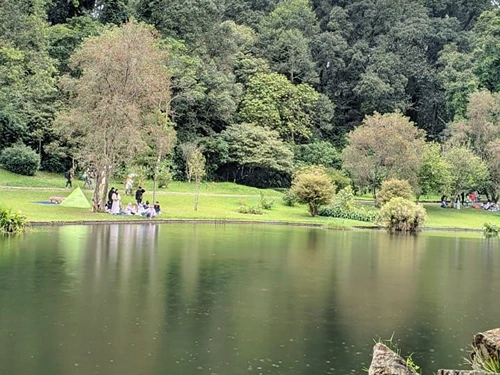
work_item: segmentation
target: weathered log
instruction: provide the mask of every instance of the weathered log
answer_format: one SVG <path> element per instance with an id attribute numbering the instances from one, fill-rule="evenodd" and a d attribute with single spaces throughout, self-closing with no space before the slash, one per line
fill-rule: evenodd
<path id="1" fill-rule="evenodd" d="M 406 362 L 403 358 L 383 344 L 377 343 L 373 349 L 373 356 L 368 375 L 417 375 L 419 374 L 407 366 Z"/>
<path id="2" fill-rule="evenodd" d="M 487 373 L 478 371 L 470 370 L 451 370 L 442 369 L 438 370 L 437 375 L 494 375 L 491 373 Z"/>

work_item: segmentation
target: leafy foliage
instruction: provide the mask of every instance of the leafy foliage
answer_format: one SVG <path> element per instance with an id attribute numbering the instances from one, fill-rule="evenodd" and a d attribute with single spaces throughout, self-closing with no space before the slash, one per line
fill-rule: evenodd
<path id="1" fill-rule="evenodd" d="M 400 197 L 397 197 L 392 199 L 381 208 L 380 215 L 380 219 L 390 232 L 415 232 L 420 230 L 426 219 L 426 211 L 422 206 L 413 202 Z"/>
<path id="2" fill-rule="evenodd" d="M 287 189 L 283 195 L 282 199 L 284 204 L 287 206 L 292 207 L 294 207 L 297 202 L 298 202 L 298 198 L 294 192 L 290 189 Z"/>
<path id="3" fill-rule="evenodd" d="M 416 127 L 410 120 L 399 113 L 391 113 L 383 115 L 376 113 L 372 116 L 365 117 L 363 124 L 347 135 L 348 144 L 343 151 L 344 167 L 350 174 L 354 181 L 363 187 L 368 185 L 374 193 L 384 179 L 392 178 L 407 179 L 412 185 L 416 183 L 418 172 L 422 163 L 422 155 L 420 151 L 424 144 L 424 132 Z"/>
<path id="4" fill-rule="evenodd" d="M 418 188 L 416 189 L 417 201 L 421 194 L 422 195 L 439 192 L 444 193 L 448 193 L 450 189 L 452 177 L 452 165 L 448 163 L 441 153 L 441 146 L 436 143 L 428 143 L 424 146 L 423 153 L 423 162 L 418 173 Z"/>
<path id="5" fill-rule="evenodd" d="M 0 206 L 0 232 L 5 233 L 14 233 L 12 234 L 20 233 L 25 231 L 27 227 L 27 218 L 19 212 L 12 212 L 12 210 Z"/>
<path id="6" fill-rule="evenodd" d="M 392 198 L 399 197 L 403 198 L 407 200 L 411 200 L 412 194 L 412 190 L 410 185 L 407 180 L 390 179 L 384 181 L 379 192 L 377 193 L 376 204 L 377 207 L 381 207 L 391 200 Z"/>
<path id="7" fill-rule="evenodd" d="M 314 217 L 317 214 L 319 207 L 330 203 L 334 195 L 335 187 L 322 166 L 313 166 L 312 167 L 302 170 L 296 173 L 293 179 L 291 189 L 300 202 L 308 205 L 310 214 Z"/>
<path id="8" fill-rule="evenodd" d="M 232 178 L 239 181 L 251 176 L 256 170 L 267 170 L 279 172 L 290 173 L 293 165 L 292 161 L 293 155 L 291 150 L 279 137 L 278 132 L 262 127 L 247 123 L 233 125 L 221 133 L 221 137 L 228 146 L 228 162 L 236 164 L 237 168 Z"/>
<path id="9" fill-rule="evenodd" d="M 495 223 L 485 222 L 483 226 L 483 235 L 488 238 L 497 237 L 500 235 L 500 229 L 497 225 L 493 224 Z"/>
<path id="10" fill-rule="evenodd" d="M 351 187 L 347 187 L 342 189 L 341 189 L 335 197 L 333 203 L 329 205 L 320 207 L 318 211 L 318 216 L 326 216 L 330 217 L 348 219 L 367 222 L 376 222 L 379 215 L 378 210 L 364 206 L 356 205 L 353 192 Z"/>
<path id="11" fill-rule="evenodd" d="M 33 176 L 40 167 L 40 157 L 34 150 L 27 146 L 20 144 L 4 149 L 0 155 L 0 162 L 4 167 L 6 169 L 14 173 L 30 176 Z"/>

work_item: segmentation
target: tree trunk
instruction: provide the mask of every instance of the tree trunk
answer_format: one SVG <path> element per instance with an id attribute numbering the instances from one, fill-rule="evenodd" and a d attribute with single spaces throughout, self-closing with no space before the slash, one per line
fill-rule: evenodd
<path id="1" fill-rule="evenodd" d="M 198 179 L 195 183 L 195 196 L 194 207 L 194 211 L 197 211 L 198 203 L 199 199 L 200 187 L 200 182 Z"/>

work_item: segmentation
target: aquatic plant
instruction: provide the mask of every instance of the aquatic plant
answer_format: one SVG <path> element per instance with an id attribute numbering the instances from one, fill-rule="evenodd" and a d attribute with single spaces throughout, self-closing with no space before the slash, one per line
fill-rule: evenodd
<path id="1" fill-rule="evenodd" d="M 495 224 L 489 222 L 485 222 L 483 225 L 483 235 L 488 238 L 497 237 L 499 236 L 500 232 L 500 228 Z"/>
<path id="2" fill-rule="evenodd" d="M 470 365 L 473 370 L 480 371 L 488 373 L 500 373 L 500 359 L 496 356 L 491 356 L 486 351 L 486 353 L 478 348 L 472 345 L 471 359 L 465 358 L 465 363 Z"/>
<path id="3" fill-rule="evenodd" d="M 1 207 L 0 210 L 0 232 L 5 233 L 19 233 L 24 232 L 27 226 L 27 218 L 19 212 L 14 212 L 10 209 Z"/>

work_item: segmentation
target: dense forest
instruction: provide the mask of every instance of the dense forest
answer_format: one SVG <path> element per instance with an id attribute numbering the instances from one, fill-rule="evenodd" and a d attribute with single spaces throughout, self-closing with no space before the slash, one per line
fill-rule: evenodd
<path id="1" fill-rule="evenodd" d="M 202 151 L 206 163 L 206 179 L 227 180 L 258 186 L 288 186 L 293 170 L 301 166 L 321 164 L 335 171 L 338 186 L 350 178 L 360 187 L 377 187 L 385 177 L 406 178 L 419 184 L 420 192 L 442 190 L 441 181 L 451 185 L 452 176 L 443 175 L 439 170 L 451 166 L 450 175 L 459 173 L 451 193 L 466 189 L 482 188 L 494 197 L 498 193 L 500 157 L 500 42 L 500 9 L 489 0 L 119 0 L 1 0 L 0 8 L 0 151 L 25 144 L 40 156 L 42 170 L 61 172 L 72 166 L 81 171 L 88 168 L 78 141 L 78 128 L 73 130 L 74 137 L 65 136 L 65 113 L 73 104 L 74 95 L 68 88 L 91 67 L 81 49 L 87 38 L 98 37 L 131 21 L 156 28 L 158 43 L 166 53 L 164 60 L 168 73 L 168 104 L 162 108 L 176 134 L 172 150 L 159 169 L 178 178 L 185 178 L 186 156 L 194 148 Z M 414 149 L 418 155 L 392 154 L 393 158 L 417 164 L 411 173 L 399 168 L 388 168 L 388 157 L 367 172 L 362 169 L 374 162 L 378 146 L 388 151 L 392 146 L 383 143 L 402 134 L 414 134 L 402 144 Z M 137 151 L 120 159 L 115 173 L 148 163 L 154 155 Z M 118 127 L 111 136 L 125 144 L 130 136 Z M 407 132 L 401 122 L 417 126 L 416 132 Z M 472 164 L 473 171 L 461 170 L 461 164 Z M 353 161 L 367 150 L 368 158 Z M 389 121 L 389 126 L 380 127 L 380 122 Z M 83 129 L 83 122 L 72 121 Z M 91 125 L 99 135 L 99 126 Z M 482 175 L 469 177 L 479 170 Z"/>

